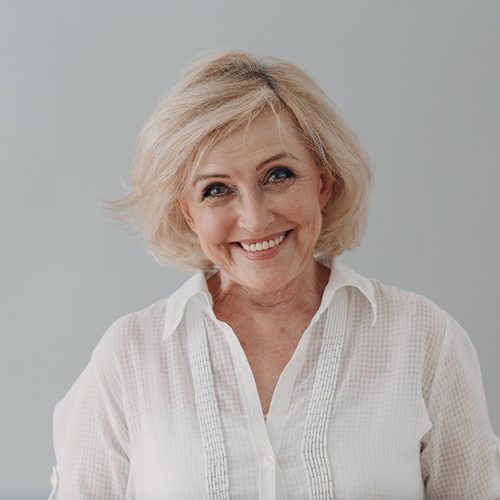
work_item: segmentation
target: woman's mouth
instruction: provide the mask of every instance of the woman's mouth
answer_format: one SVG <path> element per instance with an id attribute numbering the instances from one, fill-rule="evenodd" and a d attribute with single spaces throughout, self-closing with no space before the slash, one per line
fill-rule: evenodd
<path id="1" fill-rule="evenodd" d="M 246 252 L 250 252 L 254 253 L 261 252 L 271 249 L 280 245 L 284 240 L 290 231 L 290 230 L 284 232 L 273 238 L 256 242 L 251 244 L 243 242 L 239 242 L 239 244 Z"/>

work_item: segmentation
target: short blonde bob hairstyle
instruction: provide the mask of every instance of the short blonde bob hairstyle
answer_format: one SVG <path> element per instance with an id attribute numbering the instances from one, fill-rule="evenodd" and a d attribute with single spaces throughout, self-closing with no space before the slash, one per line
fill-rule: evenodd
<path id="1" fill-rule="evenodd" d="M 215 265 L 204 255 L 195 233 L 191 231 L 179 209 L 178 200 L 203 158 L 217 143 L 242 126 L 247 125 L 262 111 L 272 110 L 278 118 L 278 111 L 287 112 L 292 117 L 300 138 L 313 154 L 319 167 L 329 172 L 334 179 L 333 192 L 323 212 L 322 228 L 315 249 L 316 254 L 331 259 L 359 245 L 366 225 L 368 196 L 373 184 L 373 175 L 365 155 L 354 134 L 335 108 L 334 104 L 309 75 L 295 65 L 274 57 L 256 58 L 249 53 L 238 51 L 224 51 L 204 57 L 190 64 L 185 70 L 177 84 L 161 98 L 148 117 L 140 134 L 131 171 L 131 186 L 124 185 L 128 193 L 122 199 L 106 202 L 114 218 L 138 228 L 148 251 L 162 265 L 180 267 L 185 270 L 210 269 Z"/>

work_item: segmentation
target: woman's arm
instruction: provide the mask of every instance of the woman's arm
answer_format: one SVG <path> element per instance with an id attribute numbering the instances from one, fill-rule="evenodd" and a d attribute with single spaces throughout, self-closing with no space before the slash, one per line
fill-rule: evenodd
<path id="1" fill-rule="evenodd" d="M 473 346 L 467 334 L 454 318 L 446 313 L 446 329 L 427 405 L 432 427 L 425 440 L 421 454 L 422 471 L 426 487 L 426 496 L 430 499 L 493 500 L 500 499 L 500 441 L 493 432 L 489 418 L 479 361 Z"/>
<path id="2" fill-rule="evenodd" d="M 53 418 L 53 437 L 57 465 L 54 470 L 52 480 L 54 487 L 50 498 L 60 500 L 73 499 L 104 499 L 109 500 L 126 498 L 129 469 L 128 433 L 122 407 L 119 383 L 109 362 L 100 369 L 101 362 L 95 360 L 95 350 L 92 359 L 66 395 L 55 407 Z"/>

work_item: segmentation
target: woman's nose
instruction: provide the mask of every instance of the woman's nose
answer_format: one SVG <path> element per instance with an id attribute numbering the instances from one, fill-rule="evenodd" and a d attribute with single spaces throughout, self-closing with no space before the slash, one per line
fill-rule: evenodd
<path id="1" fill-rule="evenodd" d="M 251 193 L 243 196 L 240 205 L 239 223 L 240 227 L 250 234 L 257 236 L 265 236 L 266 229 L 270 228 L 274 220 L 274 214 L 265 195 Z"/>

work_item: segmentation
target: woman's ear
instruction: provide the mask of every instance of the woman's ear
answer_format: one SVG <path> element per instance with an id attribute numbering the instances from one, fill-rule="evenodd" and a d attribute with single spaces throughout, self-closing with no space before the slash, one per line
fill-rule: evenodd
<path id="1" fill-rule="evenodd" d="M 184 198 L 178 198 L 177 203 L 182 214 L 186 222 L 190 228 L 195 234 L 196 232 L 194 218 L 193 218 L 187 202 Z"/>
<path id="2" fill-rule="evenodd" d="M 320 185 L 319 198 L 321 210 L 325 207 L 329 200 L 332 193 L 335 180 L 335 175 L 327 171 L 323 170 L 320 174 Z"/>

